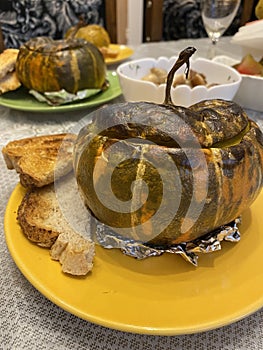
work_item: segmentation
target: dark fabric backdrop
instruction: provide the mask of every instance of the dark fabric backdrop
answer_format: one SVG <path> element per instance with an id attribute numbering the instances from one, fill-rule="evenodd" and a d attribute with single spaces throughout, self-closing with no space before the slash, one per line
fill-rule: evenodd
<path id="1" fill-rule="evenodd" d="M 4 37 L 5 46 L 17 48 L 23 43 L 32 37 L 39 36 L 49 36 L 58 39 L 63 37 L 68 28 L 75 25 L 78 21 L 81 15 L 88 24 L 96 23 L 104 26 L 105 9 L 104 2 L 108 0 L 0 0 L 0 22 Z M 182 38 L 195 38 L 207 36 L 203 26 L 200 10 L 200 0 L 164 0 L 163 9 L 163 40 L 176 40 Z M 224 35 L 232 35 L 237 31 L 240 24 L 240 9 L 230 28 L 226 31 Z M 258 0 L 250 0 L 255 2 Z"/>
<path id="2" fill-rule="evenodd" d="M 83 16 L 84 20 L 89 24 L 94 23 L 104 25 L 104 0 L 0 0 L 0 22 L 4 38 L 5 47 L 12 47 L 17 48 L 32 37 L 41 36 L 49 36 L 55 39 L 62 38 L 68 28 L 74 25 L 79 21 L 79 17 Z"/>

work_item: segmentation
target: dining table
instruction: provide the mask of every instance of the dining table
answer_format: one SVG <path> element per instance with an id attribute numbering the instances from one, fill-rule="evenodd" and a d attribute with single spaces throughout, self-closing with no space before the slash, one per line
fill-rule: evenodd
<path id="1" fill-rule="evenodd" d="M 226 322 L 216 323 L 201 327 L 185 329 L 174 328 L 165 333 L 151 327 L 151 315 L 149 315 L 149 327 L 134 327 L 130 324 L 122 326 L 116 323 L 105 322 L 99 318 L 86 317 L 70 308 L 64 306 L 63 301 L 58 303 L 56 297 L 49 297 L 44 288 L 40 288 L 25 272 L 23 261 L 18 262 L 15 256 L 14 247 L 10 248 L 8 235 L 16 234 L 11 230 L 17 230 L 17 226 L 8 227 L 7 213 L 8 203 L 19 181 L 19 177 L 15 170 L 8 170 L 3 157 L 1 153 L 0 160 L 0 187 L 1 191 L 0 212 L 0 269 L 1 273 L 0 310 L 0 349 L 7 350 L 37 349 L 78 350 L 126 350 L 130 349 L 139 350 L 168 350 L 177 349 L 234 350 L 263 349 L 263 282 L 263 278 L 260 285 L 251 286 L 251 291 L 254 287 L 262 297 L 255 306 L 249 305 L 245 311 L 237 316 L 229 317 Z M 124 102 L 124 98 L 120 90 L 114 98 L 107 101 L 102 101 L 96 105 L 91 104 L 80 108 L 67 108 L 48 110 L 31 110 L 15 104 L 11 106 L 0 104 L 0 142 L 1 150 L 9 141 L 48 134 L 72 132 L 82 119 L 88 118 L 96 110 L 106 105 Z M 127 60 L 131 60 L 144 57 L 174 56 L 189 45 L 197 48 L 195 57 L 207 57 L 210 43 L 208 37 L 198 39 L 183 39 L 176 41 L 167 41 L 144 43 L 132 47 L 133 53 Z M 226 55 L 238 59 L 242 58 L 242 48 L 231 43 L 231 37 L 224 36 L 218 41 L 217 48 L 217 55 Z M 258 123 L 259 127 L 263 130 L 263 112 L 244 108 L 250 118 Z M 237 303 L 242 293 L 242 286 L 247 283 L 245 274 L 239 290 L 229 301 L 229 305 Z M 117 66 L 123 62 L 117 62 L 106 67 L 115 77 Z M 158 307 L 162 307 L 161 300 L 152 300 L 149 296 L 149 302 L 153 303 L 152 307 L 158 312 Z M 84 278 L 77 281 L 78 285 L 89 283 L 88 278 Z M 144 309 L 138 309 L 138 318 L 144 313 Z M 257 263 L 262 268 L 262 257 Z M 151 286 L 144 293 L 151 293 Z M 199 310 L 200 315 L 207 310 Z M 123 313 L 128 312 L 123 306 Z M 97 302 L 91 298 L 90 303 Z M 35 265 L 40 263 L 36 258 Z M 237 266 L 242 261 L 236 261 Z M 220 296 L 216 302 L 220 303 Z M 16 200 L 13 196 L 13 205 Z M 55 277 L 52 283 L 56 284 Z M 102 263 L 99 269 L 103 269 Z M 205 297 L 210 298 L 209 293 Z M 120 305 L 116 305 L 119 311 Z"/>

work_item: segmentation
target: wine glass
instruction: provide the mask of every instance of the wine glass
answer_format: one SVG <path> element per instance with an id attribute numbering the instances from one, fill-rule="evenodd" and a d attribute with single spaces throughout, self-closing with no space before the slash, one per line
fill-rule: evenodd
<path id="1" fill-rule="evenodd" d="M 240 4 L 240 0 L 201 0 L 201 13 L 204 26 L 207 33 L 212 42 L 212 45 L 210 53 L 211 59 L 215 55 L 215 51 L 216 45 L 219 39 L 231 24 L 236 14 Z"/>

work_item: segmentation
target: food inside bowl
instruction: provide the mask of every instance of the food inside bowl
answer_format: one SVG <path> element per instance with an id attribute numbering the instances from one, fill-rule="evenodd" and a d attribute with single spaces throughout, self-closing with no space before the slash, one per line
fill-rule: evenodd
<path id="1" fill-rule="evenodd" d="M 218 84 L 214 83 L 208 84 L 206 78 L 205 74 L 201 73 L 198 72 L 192 69 L 190 69 L 188 75 L 184 74 L 185 73 L 180 74 L 176 74 L 174 77 L 172 86 L 175 88 L 177 86 L 186 84 L 187 85 L 192 88 L 196 86 L 202 85 L 208 87 L 208 88 L 216 85 Z M 147 81 L 153 82 L 153 83 L 158 85 L 166 83 L 168 72 L 165 70 L 160 68 L 154 67 L 153 66 L 148 74 L 142 77 L 142 80 Z"/>
<path id="2" fill-rule="evenodd" d="M 242 78 L 241 83 L 235 96 L 233 100 L 241 106 L 245 108 L 257 111 L 263 111 L 263 101 L 262 97 L 263 81 L 262 76 L 257 75 L 253 74 L 247 74 L 249 70 L 245 70 L 244 73 L 240 74 Z M 213 61 L 219 63 L 226 65 L 234 69 L 238 72 L 234 67 L 240 63 L 243 59 L 238 59 L 223 55 L 219 55 L 214 58 Z M 250 70 L 251 73 L 255 73 L 252 71 Z"/>
<path id="3" fill-rule="evenodd" d="M 243 57 L 241 61 L 238 63 L 233 65 L 233 68 L 237 69 L 237 70 L 240 74 L 251 75 L 256 76 L 263 77 L 263 58 L 261 58 L 258 62 L 251 54 L 247 54 L 247 55 Z"/>
<path id="4" fill-rule="evenodd" d="M 131 102 L 147 101 L 148 102 L 162 103 L 165 91 L 165 83 L 159 83 L 162 78 L 169 72 L 178 56 L 174 56 L 169 58 L 161 56 L 156 59 L 152 58 L 145 58 L 133 60 L 119 65 L 117 69 L 117 73 L 125 100 Z M 208 85 L 196 85 L 194 89 L 187 84 L 181 84 L 171 88 L 171 97 L 174 104 L 186 107 L 206 99 L 219 98 L 227 100 L 232 100 L 240 85 L 241 81 L 241 75 L 234 68 L 202 58 L 193 58 L 191 61 L 191 70 L 204 75 Z M 141 79 L 148 74 L 153 67 L 155 69 L 151 72 L 156 76 L 156 71 L 158 76 L 154 78 L 157 83 L 150 82 Z M 176 72 L 176 76 L 184 73 L 184 67 L 180 67 Z"/>

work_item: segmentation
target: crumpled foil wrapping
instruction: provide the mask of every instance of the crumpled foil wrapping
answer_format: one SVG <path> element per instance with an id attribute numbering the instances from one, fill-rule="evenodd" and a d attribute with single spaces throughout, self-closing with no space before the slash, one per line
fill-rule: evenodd
<path id="1" fill-rule="evenodd" d="M 98 244 L 107 249 L 117 248 L 127 255 L 139 259 L 144 259 L 150 257 L 163 255 L 161 254 L 165 253 L 178 254 L 188 262 L 195 266 L 199 266 L 197 262 L 199 253 L 209 253 L 221 250 L 221 243 L 223 240 L 233 242 L 238 242 L 240 239 L 240 233 L 237 225 L 241 223 L 241 218 L 239 217 L 230 223 L 222 226 L 215 230 L 201 237 L 190 242 L 182 243 L 168 247 L 158 247 L 128 239 L 122 237 L 103 224 L 93 220 L 91 225 L 93 238 Z"/>
<path id="2" fill-rule="evenodd" d="M 106 80 L 102 88 L 93 88 L 81 90 L 77 91 L 75 94 L 69 92 L 64 89 L 62 89 L 59 91 L 53 91 L 41 93 L 32 89 L 28 91 L 31 94 L 40 102 L 44 102 L 52 106 L 57 106 L 66 104 L 78 101 L 81 101 L 85 99 L 90 98 L 108 89 L 110 85 L 108 80 Z"/>
<path id="3" fill-rule="evenodd" d="M 39 102 L 44 102 L 52 106 L 57 106 L 67 104 L 73 102 L 82 100 L 93 96 L 101 92 L 103 90 L 99 89 L 87 89 L 79 91 L 75 94 L 67 92 L 67 91 L 63 89 L 59 91 L 41 93 L 34 90 L 30 90 L 29 93 L 33 95 Z"/>

